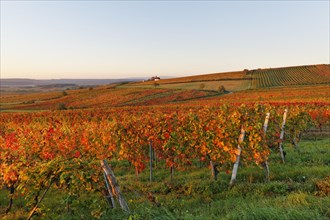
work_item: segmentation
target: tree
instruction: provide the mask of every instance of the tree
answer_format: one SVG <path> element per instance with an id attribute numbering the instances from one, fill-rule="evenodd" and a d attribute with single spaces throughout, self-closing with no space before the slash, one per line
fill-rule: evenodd
<path id="1" fill-rule="evenodd" d="M 218 88 L 218 92 L 221 93 L 225 93 L 226 91 L 224 86 L 222 85 L 221 84 Z"/>

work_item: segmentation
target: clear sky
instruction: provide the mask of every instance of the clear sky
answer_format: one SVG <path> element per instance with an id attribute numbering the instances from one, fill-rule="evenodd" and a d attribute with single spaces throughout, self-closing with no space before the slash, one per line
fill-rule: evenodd
<path id="1" fill-rule="evenodd" d="M 121 78 L 139 76 L 179 76 L 257 68 L 328 63 L 330 58 L 329 39 L 329 1 L 206 1 L 127 1 L 123 2 L 115 1 L 9 1 L 1 0 L 1 78 L 35 78 L 40 79 L 63 78 Z"/>

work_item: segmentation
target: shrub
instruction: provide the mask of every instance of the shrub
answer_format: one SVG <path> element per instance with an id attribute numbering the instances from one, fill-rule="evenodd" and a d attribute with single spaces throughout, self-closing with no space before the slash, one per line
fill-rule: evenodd
<path id="1" fill-rule="evenodd" d="M 222 85 L 221 84 L 218 88 L 218 92 L 221 93 L 225 93 L 226 91 L 224 86 Z"/>
<path id="2" fill-rule="evenodd" d="M 60 103 L 58 109 L 59 110 L 66 110 L 67 108 L 65 104 L 64 103 Z"/>
<path id="3" fill-rule="evenodd" d="M 324 196 L 329 196 L 330 194 L 330 176 L 327 177 L 316 182 L 316 186 L 317 190 L 318 190 L 317 195 Z"/>

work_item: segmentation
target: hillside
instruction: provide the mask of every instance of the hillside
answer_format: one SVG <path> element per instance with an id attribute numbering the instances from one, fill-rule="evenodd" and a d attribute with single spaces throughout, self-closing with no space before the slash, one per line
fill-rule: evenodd
<path id="1" fill-rule="evenodd" d="M 0 79 L 0 82 L 1 88 L 10 87 L 47 87 L 60 87 L 58 86 L 67 87 L 88 86 L 102 85 L 107 84 L 125 82 L 140 81 L 143 79 L 141 78 L 137 78 L 115 79 L 53 79 L 47 80 L 25 79 L 17 79 L 14 78 L 10 79 Z"/>
<path id="2" fill-rule="evenodd" d="M 314 65 L 312 66 L 289 67 L 269 69 L 261 69 L 248 71 L 225 73 L 210 74 L 179 78 L 167 79 L 157 81 L 157 86 L 152 82 L 121 84 L 122 83 L 102 86 L 57 91 L 37 92 L 32 89 L 26 89 L 24 93 L 16 92 L 11 92 L 1 93 L 0 111 L 20 111 L 25 110 L 32 111 L 66 109 L 105 108 L 113 107 L 165 105 L 189 104 L 194 105 L 203 102 L 211 104 L 224 103 L 261 102 L 320 102 L 329 103 L 330 79 L 329 65 Z M 221 91 L 221 86 L 225 87 L 226 91 Z"/>
<path id="3" fill-rule="evenodd" d="M 181 105 L 192 105 L 192 106 L 204 104 L 213 105 L 235 103 L 255 103 L 256 101 L 260 103 L 274 102 L 278 103 L 293 102 L 315 102 L 330 103 L 330 85 L 310 85 L 283 87 L 266 88 L 260 89 L 240 91 L 228 94 L 224 94 L 214 91 L 181 89 L 127 88 L 98 87 L 91 89 L 87 88 L 83 89 L 71 90 L 60 92 L 33 93 L 31 94 L 7 94 L 1 95 L 0 111 L 19 111 L 26 110 L 31 111 L 48 110 L 98 108 L 125 107 L 140 106 L 165 106 L 172 105 L 176 106 Z"/>
<path id="4" fill-rule="evenodd" d="M 252 78 L 247 76 L 247 71 L 237 71 L 235 72 L 213 73 L 209 74 L 203 74 L 192 76 L 174 78 L 166 79 L 160 79 L 159 82 L 160 83 L 166 84 L 177 83 L 198 82 L 203 81 L 211 81 L 230 80 L 248 80 Z M 141 83 L 147 85 L 147 84 L 151 84 L 154 82 L 149 81 Z"/>
<path id="5" fill-rule="evenodd" d="M 45 92 L 27 91 L 23 94 L 16 92 L 0 93 L 0 185 L 0 219 L 26 219 L 29 214 L 37 219 L 231 219 L 280 219 L 329 219 L 329 170 L 330 85 L 327 80 L 329 73 L 326 66 L 315 67 L 313 82 L 306 86 L 296 78 L 293 84 L 283 83 L 279 86 L 275 83 L 249 90 L 252 82 L 263 78 L 253 74 L 264 71 L 264 76 L 271 76 L 273 69 L 266 70 L 246 71 L 243 81 L 247 82 L 241 91 L 213 91 L 206 86 L 227 82 L 236 82 L 234 78 L 224 80 L 187 82 L 163 84 L 174 87 L 168 88 L 152 85 L 141 86 L 120 83 L 116 84 Z M 107 160 L 116 177 L 131 213 L 120 211 L 119 203 L 115 203 L 117 208 L 111 209 L 106 199 L 112 190 L 104 188 L 112 182 L 105 183 L 100 162 L 103 158 Z M 289 75 L 298 73 L 291 67 L 274 71 Z M 298 72 L 304 74 L 313 67 L 297 68 Z M 286 115 L 285 131 L 282 129 L 283 111 Z M 281 78 L 277 73 L 270 81 Z M 205 88 L 193 88 L 205 83 Z M 239 163 L 238 172 L 232 168 Z M 269 125 L 264 125 L 265 115 Z M 281 137 L 282 130 L 285 137 Z"/>
<path id="6" fill-rule="evenodd" d="M 98 108 L 130 106 L 136 106 L 157 105 L 182 102 L 190 100 L 211 97 L 219 94 L 214 91 L 186 90 L 163 89 L 127 88 L 119 88 L 108 86 L 99 86 L 101 87 L 90 88 L 86 88 L 71 90 L 67 90 L 60 92 L 33 93 L 31 94 L 7 94 L 1 95 L 0 110 L 46 110 L 69 109 Z"/>
<path id="7" fill-rule="evenodd" d="M 249 71 L 248 76 L 251 76 L 252 80 L 251 88 L 264 88 L 278 86 L 304 85 L 321 84 L 330 83 L 330 65 L 313 65 L 311 66 L 303 66 L 289 67 L 269 69 L 265 69 L 255 70 Z"/>
<path id="8" fill-rule="evenodd" d="M 229 91 L 240 91 L 248 89 L 253 89 L 283 86 L 304 85 L 325 84 L 330 83 L 330 65 L 322 64 L 320 65 L 297 66 L 291 67 L 286 67 L 263 69 L 248 70 L 246 69 L 242 71 L 230 72 L 207 74 L 203 74 L 194 76 L 173 78 L 169 79 L 160 79 L 158 82 L 152 81 L 133 83 L 129 86 L 147 87 L 151 87 L 156 85 L 160 88 L 185 89 L 198 89 L 202 87 L 207 90 L 218 90 L 220 86 L 224 86 Z"/>
<path id="9" fill-rule="evenodd" d="M 230 72 L 219 73 L 203 74 L 191 76 L 165 79 L 160 79 L 156 84 L 159 88 L 180 89 L 200 89 L 202 84 L 203 89 L 208 90 L 218 90 L 220 86 L 224 86 L 228 91 L 236 91 L 243 90 L 249 87 L 252 77 L 247 75 L 248 71 L 246 69 L 242 71 Z M 155 81 L 147 81 L 146 82 L 142 82 L 132 83 L 128 86 L 141 87 L 151 87 L 155 86 Z"/>

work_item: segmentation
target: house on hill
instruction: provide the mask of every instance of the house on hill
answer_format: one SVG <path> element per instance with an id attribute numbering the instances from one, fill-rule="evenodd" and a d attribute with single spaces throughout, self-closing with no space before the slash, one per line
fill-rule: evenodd
<path id="1" fill-rule="evenodd" d="M 156 76 L 154 76 L 150 78 L 149 81 L 156 81 L 160 80 L 160 77 Z"/>

